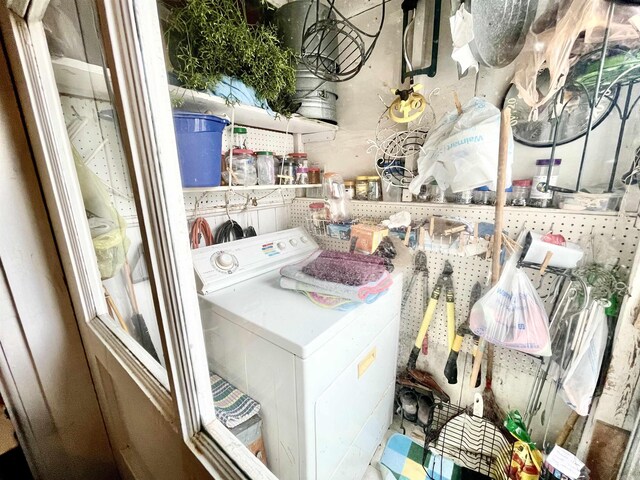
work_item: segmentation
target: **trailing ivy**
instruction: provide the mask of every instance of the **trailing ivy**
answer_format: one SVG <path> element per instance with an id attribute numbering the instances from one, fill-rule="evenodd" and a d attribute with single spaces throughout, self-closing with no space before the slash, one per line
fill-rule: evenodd
<path id="1" fill-rule="evenodd" d="M 296 72 L 294 51 L 282 46 L 275 29 L 268 25 L 248 25 L 244 6 L 239 8 L 236 0 L 187 0 L 186 4 L 173 10 L 168 20 L 166 32 L 170 55 L 176 76 L 187 88 L 201 90 L 213 88 L 224 75 L 238 79 L 254 89 L 258 97 L 267 101 L 275 112 L 289 114 L 287 99 L 295 92 Z"/>

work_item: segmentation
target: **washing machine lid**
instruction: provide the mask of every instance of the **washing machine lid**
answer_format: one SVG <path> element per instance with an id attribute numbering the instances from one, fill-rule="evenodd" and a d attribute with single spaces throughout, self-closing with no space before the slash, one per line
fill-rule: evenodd
<path id="1" fill-rule="evenodd" d="M 201 315 L 218 314 L 292 353 L 301 358 L 307 358 L 350 323 L 367 305 L 363 304 L 350 311 L 338 311 L 317 306 L 301 293 L 281 288 L 279 284 L 280 277 L 279 270 L 267 273 L 200 297 Z M 375 303 L 384 301 L 384 296 Z"/>

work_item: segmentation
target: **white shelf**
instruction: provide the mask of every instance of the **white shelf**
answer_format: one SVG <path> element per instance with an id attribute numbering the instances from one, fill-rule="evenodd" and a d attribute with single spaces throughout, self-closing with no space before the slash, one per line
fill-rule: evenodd
<path id="1" fill-rule="evenodd" d="M 192 193 L 216 192 L 235 191 L 269 190 L 286 189 L 288 190 L 293 189 L 321 188 L 323 184 L 312 184 L 300 185 L 297 184 L 293 185 L 264 185 L 242 186 L 227 186 L 205 187 L 186 187 L 182 189 L 185 194 Z"/>
<path id="2" fill-rule="evenodd" d="M 269 130 L 294 134 L 307 134 L 328 133 L 333 137 L 338 129 L 336 125 L 295 115 L 289 118 L 282 116 L 272 116 L 265 110 L 258 107 L 238 104 L 229 106 L 224 99 L 202 92 L 190 90 L 175 86 L 170 86 L 169 90 L 173 97 L 179 99 L 184 103 L 177 109 L 202 113 L 209 113 L 220 116 L 225 115 L 230 121 L 233 114 L 235 124 Z"/>
<path id="3" fill-rule="evenodd" d="M 254 106 L 242 105 L 228 105 L 224 99 L 201 92 L 190 90 L 175 86 L 169 86 L 169 90 L 172 96 L 183 101 L 182 106 L 178 109 L 200 113 L 209 113 L 220 116 L 233 117 L 236 124 L 251 127 L 294 134 L 326 134 L 328 139 L 333 138 L 338 127 L 329 123 L 310 119 L 297 115 L 288 118 L 281 116 L 273 116 L 263 109 Z M 107 101 L 110 100 L 103 67 L 69 58 L 56 58 L 52 60 L 54 72 L 59 92 L 65 94 Z"/>

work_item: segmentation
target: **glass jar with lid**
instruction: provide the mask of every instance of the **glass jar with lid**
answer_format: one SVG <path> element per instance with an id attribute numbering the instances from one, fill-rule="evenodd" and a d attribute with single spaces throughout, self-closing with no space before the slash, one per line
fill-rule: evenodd
<path id="1" fill-rule="evenodd" d="M 351 180 L 345 180 L 344 183 L 345 191 L 347 195 L 350 199 L 354 199 L 355 197 L 355 181 Z"/>
<path id="2" fill-rule="evenodd" d="M 245 149 L 233 149 L 225 155 L 224 169 L 222 173 L 222 177 L 228 185 L 249 186 L 256 185 L 258 181 L 258 177 L 256 165 L 256 158 L 253 151 Z"/>
<path id="3" fill-rule="evenodd" d="M 483 186 L 477 188 L 473 190 L 473 203 L 480 205 L 495 205 L 496 193 L 492 191 L 487 186 Z"/>
<path id="4" fill-rule="evenodd" d="M 368 200 L 368 176 L 357 176 L 355 182 L 355 200 Z"/>
<path id="5" fill-rule="evenodd" d="M 273 152 L 267 151 L 256 152 L 256 159 L 258 178 L 258 183 L 261 185 L 273 185 L 276 183 L 275 160 Z"/>
<path id="6" fill-rule="evenodd" d="M 382 201 L 382 193 L 380 177 L 376 175 L 377 176 L 368 176 L 368 184 L 367 201 Z"/>
<path id="7" fill-rule="evenodd" d="M 309 168 L 308 172 L 308 176 L 309 184 L 316 185 L 322 184 L 321 183 L 321 170 L 319 166 L 315 165 L 312 164 Z"/>
<path id="8" fill-rule="evenodd" d="M 532 184 L 532 179 L 524 179 L 520 180 L 514 180 L 512 183 L 512 198 L 510 204 L 514 206 L 526 206 L 529 198 Z"/>
<path id="9" fill-rule="evenodd" d="M 296 184 L 303 185 L 309 184 L 308 173 L 308 162 L 306 159 L 302 159 L 299 163 L 296 172 Z"/>
<path id="10" fill-rule="evenodd" d="M 536 172 L 532 179 L 532 183 L 530 191 L 528 205 L 535 207 L 545 208 L 551 206 L 553 196 L 553 192 L 548 189 L 549 185 L 553 186 L 557 186 L 561 161 L 561 159 L 540 159 L 536 161 Z M 548 186 L 547 183 L 547 178 L 549 171 L 551 167 L 551 173 Z"/>
<path id="11" fill-rule="evenodd" d="M 285 185 L 294 185 L 296 182 L 296 175 L 298 167 L 301 166 L 302 162 L 307 160 L 307 153 L 297 153 L 288 153 L 283 159 L 278 174 L 278 184 Z"/>
<path id="12" fill-rule="evenodd" d="M 233 128 L 233 136 L 232 141 L 234 149 L 241 149 L 248 150 L 247 133 L 247 129 L 244 127 L 239 127 L 237 126 Z"/>

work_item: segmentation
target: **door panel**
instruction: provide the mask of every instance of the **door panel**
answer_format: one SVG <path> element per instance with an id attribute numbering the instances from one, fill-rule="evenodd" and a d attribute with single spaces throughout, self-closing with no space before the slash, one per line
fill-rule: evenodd
<path id="1" fill-rule="evenodd" d="M 14 422 L 19 425 L 19 440 L 25 450 L 35 477 L 50 479 L 111 479 L 117 476 L 109 443 L 90 374 L 74 313 L 43 200 L 39 194 L 40 188 L 4 52 L 0 49 L 0 171 L 11 174 L 0 175 L 0 260 L 3 281 L 0 290 L 0 388 L 9 408 Z"/>

